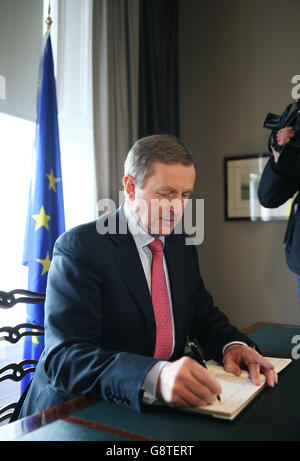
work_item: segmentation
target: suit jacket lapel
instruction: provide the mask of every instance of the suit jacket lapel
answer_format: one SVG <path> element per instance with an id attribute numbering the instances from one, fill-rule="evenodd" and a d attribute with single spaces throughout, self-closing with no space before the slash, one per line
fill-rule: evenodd
<path id="1" fill-rule="evenodd" d="M 126 223 L 126 219 L 123 210 L 119 209 L 115 214 L 110 216 L 108 219 L 116 219 L 116 233 L 109 232 L 108 237 L 114 242 L 115 246 L 113 254 L 123 279 L 129 291 L 144 314 L 148 329 L 153 332 L 153 339 L 151 333 L 150 336 L 151 340 L 149 340 L 150 348 L 154 348 L 155 338 L 155 320 L 153 310 L 152 302 L 147 282 L 139 255 L 133 237 L 129 231 Z M 115 228 L 112 224 L 111 229 Z"/>

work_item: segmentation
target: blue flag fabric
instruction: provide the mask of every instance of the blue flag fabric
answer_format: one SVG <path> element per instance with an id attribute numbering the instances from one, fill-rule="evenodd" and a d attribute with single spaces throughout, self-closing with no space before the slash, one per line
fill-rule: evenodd
<path id="1" fill-rule="evenodd" d="M 28 290 L 42 293 L 46 292 L 47 278 L 55 241 L 65 230 L 64 208 L 60 154 L 59 134 L 57 112 L 56 85 L 55 81 L 51 39 L 49 32 L 45 38 L 45 45 L 42 63 L 40 89 L 38 98 L 36 134 L 33 164 L 24 245 L 23 264 L 28 266 Z M 44 338 L 40 336 L 32 337 L 25 337 L 24 350 L 24 358 L 38 360 L 44 347 Z M 44 325 L 44 306 L 39 304 L 27 305 L 27 323 Z M 21 392 L 23 392 L 30 379 L 28 374 L 22 381 Z"/>

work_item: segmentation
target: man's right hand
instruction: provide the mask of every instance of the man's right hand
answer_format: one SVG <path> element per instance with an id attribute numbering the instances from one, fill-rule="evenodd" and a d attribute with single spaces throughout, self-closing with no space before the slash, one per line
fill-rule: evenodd
<path id="1" fill-rule="evenodd" d="M 221 394 L 221 387 L 214 375 L 194 360 L 188 357 L 184 357 L 176 361 L 167 363 L 162 369 L 159 376 L 157 386 L 157 397 L 162 400 L 171 405 L 178 406 L 197 406 L 202 407 L 213 403 L 218 395 Z"/>

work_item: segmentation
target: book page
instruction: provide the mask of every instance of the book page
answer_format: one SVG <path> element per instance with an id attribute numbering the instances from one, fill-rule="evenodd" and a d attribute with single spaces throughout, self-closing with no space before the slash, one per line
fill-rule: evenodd
<path id="1" fill-rule="evenodd" d="M 191 409 L 193 408 L 189 407 L 190 410 L 199 411 L 216 415 L 217 416 L 232 419 L 255 395 L 261 391 L 265 384 L 265 377 L 261 373 L 260 378 L 261 384 L 258 386 L 251 382 L 249 376 L 248 371 L 242 371 L 241 375 L 238 377 L 233 374 L 226 372 L 222 366 L 213 361 L 209 361 L 206 363 L 208 369 L 213 371 L 222 388 L 221 398 L 221 402 L 217 400 L 211 405 L 204 407 Z M 276 372 L 278 373 L 290 363 L 291 363 L 291 359 L 266 357 L 274 366 Z"/>

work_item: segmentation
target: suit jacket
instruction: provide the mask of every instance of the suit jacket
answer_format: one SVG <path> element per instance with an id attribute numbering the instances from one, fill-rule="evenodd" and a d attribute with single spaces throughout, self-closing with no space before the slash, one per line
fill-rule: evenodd
<path id="1" fill-rule="evenodd" d="M 45 348 L 19 414 L 22 417 L 41 411 L 82 394 L 87 394 L 140 410 L 143 406 L 141 389 L 146 375 L 157 360 L 153 358 L 155 346 L 155 321 L 150 293 L 133 237 L 130 233 L 122 233 L 124 223 L 120 226 L 123 214 L 118 212 L 97 222 L 82 225 L 62 235 L 56 242 L 48 279 L 45 308 Z M 236 340 L 251 343 L 247 337 L 240 333 L 214 305 L 212 297 L 206 289 L 199 272 L 197 252 L 195 247 L 185 244 L 185 236 L 172 234 L 165 238 L 165 253 L 171 289 L 175 330 L 175 346 L 170 361 L 182 357 L 188 335 L 196 335 L 208 355 L 222 361 L 222 348 L 226 343 Z M 108 231 L 104 236 L 96 231 L 106 223 Z"/>
<path id="2" fill-rule="evenodd" d="M 272 156 L 267 163 L 262 175 L 258 192 L 258 197 L 262 205 L 267 208 L 275 208 L 285 203 L 286 201 L 294 196 L 296 192 L 300 190 L 300 177 L 296 176 L 288 175 L 279 171 Z M 286 261 L 289 268 L 295 273 L 300 274 L 300 194 L 298 193 L 294 200 L 291 211 L 284 239 L 284 243 L 286 244 Z"/>

